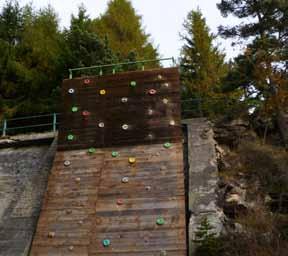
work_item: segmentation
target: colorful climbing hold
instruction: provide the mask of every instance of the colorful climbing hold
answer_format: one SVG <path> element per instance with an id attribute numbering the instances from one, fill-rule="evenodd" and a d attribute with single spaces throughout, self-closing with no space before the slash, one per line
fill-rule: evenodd
<path id="1" fill-rule="evenodd" d="M 129 178 L 127 177 L 123 177 L 121 181 L 123 182 L 121 183 L 128 183 L 129 182 Z"/>
<path id="2" fill-rule="evenodd" d="M 106 95 L 106 90 L 102 89 L 101 91 L 100 89 L 100 93 L 99 91 L 100 95 Z"/>
<path id="3" fill-rule="evenodd" d="M 78 107 L 74 106 L 75 107 L 72 107 L 71 111 L 74 113 L 78 112 Z"/>
<path id="4" fill-rule="evenodd" d="M 90 112 L 86 110 L 85 109 L 82 113 L 82 116 L 86 117 L 90 116 Z"/>
<path id="5" fill-rule="evenodd" d="M 72 94 L 76 91 L 72 88 L 70 88 L 68 91 L 69 94 Z"/>
<path id="6" fill-rule="evenodd" d="M 163 79 L 162 75 L 159 74 L 157 77 L 159 80 Z"/>
<path id="7" fill-rule="evenodd" d="M 71 251 L 75 250 L 74 249 L 74 246 L 70 246 L 69 249 Z"/>
<path id="8" fill-rule="evenodd" d="M 134 87 L 133 88 L 137 86 L 137 85 L 136 81 L 131 81 L 130 83 L 130 87 Z"/>
<path id="9" fill-rule="evenodd" d="M 122 127 L 123 130 L 128 130 L 129 129 L 129 125 L 125 124 L 123 124 Z"/>
<path id="10" fill-rule="evenodd" d="M 87 84 L 85 85 L 90 84 L 91 80 L 90 82 L 90 79 L 85 79 L 84 82 L 84 84 Z"/>
<path id="11" fill-rule="evenodd" d="M 55 232 L 49 232 L 48 235 L 49 238 L 54 238 L 55 236 Z"/>
<path id="12" fill-rule="evenodd" d="M 146 186 L 145 189 L 146 191 L 150 191 L 151 190 L 151 186 Z"/>
<path id="13" fill-rule="evenodd" d="M 128 98 L 127 97 L 123 97 L 122 99 L 121 97 L 121 102 L 123 103 L 127 103 L 128 102 Z"/>
<path id="14" fill-rule="evenodd" d="M 118 157 L 119 155 L 119 153 L 115 151 L 114 151 L 111 153 L 112 157 Z"/>
<path id="15" fill-rule="evenodd" d="M 164 83 L 164 87 L 169 87 L 169 83 Z"/>
<path id="16" fill-rule="evenodd" d="M 69 141 L 73 141 L 75 139 L 74 135 L 70 134 L 67 136 L 67 140 Z"/>
<path id="17" fill-rule="evenodd" d="M 111 243 L 109 239 L 105 239 L 102 241 L 102 245 L 105 247 L 109 247 L 111 244 Z"/>
<path id="18" fill-rule="evenodd" d="M 96 151 L 96 149 L 94 148 L 89 148 L 88 151 L 89 154 L 94 154 Z"/>
<path id="19" fill-rule="evenodd" d="M 149 92 L 150 95 L 154 95 L 158 92 L 154 89 L 150 89 Z"/>
<path id="20" fill-rule="evenodd" d="M 136 158 L 134 157 L 129 157 L 128 161 L 131 165 L 132 164 L 136 163 Z"/>
<path id="21" fill-rule="evenodd" d="M 158 217 L 156 221 L 156 224 L 159 225 L 164 225 L 165 223 L 165 221 L 163 217 Z"/>
<path id="22" fill-rule="evenodd" d="M 75 182 L 80 183 L 81 179 L 82 178 L 77 177 L 76 179 L 75 177 Z"/>
<path id="23" fill-rule="evenodd" d="M 168 104 L 169 100 L 166 98 L 164 98 L 163 101 L 164 104 Z"/>
<path id="24" fill-rule="evenodd" d="M 151 115 L 149 116 L 153 115 L 154 112 L 153 109 L 148 109 L 148 115 Z"/>
<path id="25" fill-rule="evenodd" d="M 104 128 L 105 126 L 106 125 L 102 122 L 101 121 L 98 125 L 99 128 Z"/>
<path id="26" fill-rule="evenodd" d="M 67 160 L 65 161 L 64 162 L 64 166 L 67 166 L 65 167 L 70 166 L 71 162 Z"/>
<path id="27" fill-rule="evenodd" d="M 168 149 L 169 148 L 171 148 L 172 144 L 170 142 L 166 142 L 164 145 L 164 147 Z"/>
<path id="28" fill-rule="evenodd" d="M 118 199 L 116 203 L 117 203 L 117 205 L 121 206 L 121 205 L 125 204 L 124 203 L 123 199 Z"/>
<path id="29" fill-rule="evenodd" d="M 170 126 L 175 126 L 176 122 L 173 120 L 172 119 L 169 123 Z"/>

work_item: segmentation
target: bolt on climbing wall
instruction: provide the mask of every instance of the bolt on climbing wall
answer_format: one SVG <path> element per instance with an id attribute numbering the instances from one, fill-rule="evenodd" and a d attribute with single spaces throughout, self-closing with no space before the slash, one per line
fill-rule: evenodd
<path id="1" fill-rule="evenodd" d="M 63 112 L 59 134 L 58 150 L 48 183 L 48 187 L 31 250 L 31 255 L 60 255 L 108 255 L 132 255 L 147 256 L 166 255 L 177 256 L 186 255 L 185 201 L 180 110 L 180 96 L 179 75 L 177 67 L 153 70 L 129 72 L 106 76 L 78 78 L 64 81 L 62 86 Z"/>

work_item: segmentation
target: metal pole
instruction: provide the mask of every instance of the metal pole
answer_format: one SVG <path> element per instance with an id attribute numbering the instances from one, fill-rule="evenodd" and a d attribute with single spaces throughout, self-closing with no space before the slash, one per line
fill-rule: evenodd
<path id="1" fill-rule="evenodd" d="M 53 113 L 53 130 L 54 134 L 56 131 L 57 117 L 56 113 Z"/>
<path id="2" fill-rule="evenodd" d="M 3 126 L 2 136 L 5 137 L 6 135 L 7 125 L 7 121 L 8 120 L 4 119 Z"/>

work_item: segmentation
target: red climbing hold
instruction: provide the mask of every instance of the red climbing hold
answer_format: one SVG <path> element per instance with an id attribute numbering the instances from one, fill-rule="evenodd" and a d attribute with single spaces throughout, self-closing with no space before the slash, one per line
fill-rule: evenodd
<path id="1" fill-rule="evenodd" d="M 150 89 L 149 92 L 150 95 L 154 95 L 158 92 L 154 89 Z"/>
<path id="2" fill-rule="evenodd" d="M 119 205 L 119 206 L 124 204 L 124 201 L 122 199 L 118 199 L 117 201 L 117 205 Z"/>
<path id="3" fill-rule="evenodd" d="M 84 82 L 84 84 L 87 84 L 85 85 L 90 84 L 91 80 L 90 82 L 90 79 L 85 79 Z"/>
<path id="4" fill-rule="evenodd" d="M 85 110 L 85 111 L 82 112 L 82 114 L 85 118 L 86 117 L 90 116 L 90 112 Z"/>

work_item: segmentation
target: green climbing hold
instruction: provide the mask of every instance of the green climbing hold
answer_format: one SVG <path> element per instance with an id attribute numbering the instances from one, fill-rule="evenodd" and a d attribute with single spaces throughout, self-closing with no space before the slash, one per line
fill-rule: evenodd
<path id="1" fill-rule="evenodd" d="M 88 151 L 89 154 L 94 154 L 96 151 L 96 149 L 94 148 L 90 148 Z"/>
<path id="2" fill-rule="evenodd" d="M 78 111 L 78 107 L 74 106 L 75 107 L 71 107 L 73 108 L 71 109 L 73 113 L 77 112 Z"/>
<path id="3" fill-rule="evenodd" d="M 103 246 L 105 247 L 109 247 L 111 243 L 109 239 L 104 239 L 102 242 Z"/>
<path id="4" fill-rule="evenodd" d="M 119 153 L 115 151 L 114 151 L 111 153 L 112 157 L 118 157 L 119 155 Z"/>
<path id="5" fill-rule="evenodd" d="M 169 148 L 171 148 L 172 144 L 168 142 L 167 141 L 164 145 L 164 147 L 168 149 Z"/>
<path id="6" fill-rule="evenodd" d="M 70 134 L 67 136 L 67 140 L 72 141 L 73 141 L 75 137 L 73 136 L 75 135 Z"/>
<path id="7" fill-rule="evenodd" d="M 136 81 L 131 81 L 130 83 L 130 87 L 134 87 L 133 88 L 137 86 L 137 85 Z"/>
<path id="8" fill-rule="evenodd" d="M 158 217 L 156 221 L 157 225 L 164 225 L 165 223 L 165 222 L 164 218 L 160 217 L 159 218 Z"/>

